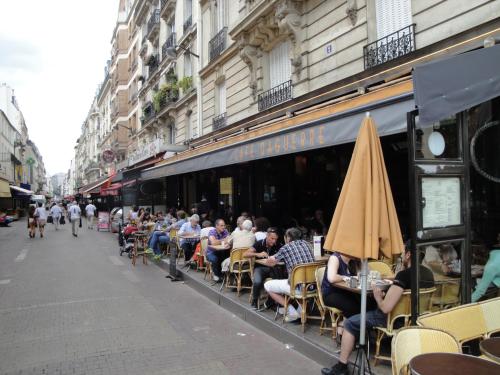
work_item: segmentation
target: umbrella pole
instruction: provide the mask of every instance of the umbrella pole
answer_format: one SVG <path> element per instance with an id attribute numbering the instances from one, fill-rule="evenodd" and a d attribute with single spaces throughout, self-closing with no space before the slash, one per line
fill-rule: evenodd
<path id="1" fill-rule="evenodd" d="M 362 263 L 362 267 L 360 276 L 361 288 L 361 314 L 359 346 L 361 360 L 360 363 L 360 374 L 365 374 L 365 361 L 368 361 L 367 357 L 365 340 L 366 334 L 366 315 L 367 293 L 367 284 L 368 264 L 368 260 L 363 258 Z"/>

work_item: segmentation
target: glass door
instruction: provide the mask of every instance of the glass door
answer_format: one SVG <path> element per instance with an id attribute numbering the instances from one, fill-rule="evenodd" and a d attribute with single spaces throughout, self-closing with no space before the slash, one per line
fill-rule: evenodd
<path id="1" fill-rule="evenodd" d="M 408 113 L 409 171 L 410 185 L 411 223 L 410 227 L 412 256 L 412 320 L 414 321 L 419 314 L 426 311 L 436 311 L 455 306 L 470 300 L 470 270 L 468 269 L 470 253 L 469 248 L 469 232 L 470 224 L 468 154 L 466 146 L 467 128 L 462 115 L 453 116 L 433 124 L 420 124 L 417 112 Z M 433 274 L 436 290 L 431 300 L 419 298 L 419 285 L 424 278 L 429 276 L 429 271 Z M 422 266 L 415 267 L 416 263 Z"/>

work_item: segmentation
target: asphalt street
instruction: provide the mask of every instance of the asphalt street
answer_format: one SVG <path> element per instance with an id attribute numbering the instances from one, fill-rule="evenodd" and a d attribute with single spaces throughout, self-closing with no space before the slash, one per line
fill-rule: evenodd
<path id="1" fill-rule="evenodd" d="M 0 228 L 0 374 L 257 374 L 319 374 L 321 366 L 246 323 L 182 283 L 173 283 L 165 278 L 165 272 L 150 262 L 146 267 L 140 261 L 134 269 L 128 258 L 119 256 L 116 235 L 83 228 L 78 238 L 72 237 L 70 224 L 57 231 L 49 224 L 44 238 L 29 239 L 25 221 L 19 221 L 6 228 Z"/>

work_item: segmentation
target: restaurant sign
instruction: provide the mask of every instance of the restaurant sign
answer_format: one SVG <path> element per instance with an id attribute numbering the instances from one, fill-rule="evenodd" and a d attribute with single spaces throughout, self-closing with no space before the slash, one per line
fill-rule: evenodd
<path id="1" fill-rule="evenodd" d="M 141 179 L 149 179 L 190 172 L 278 156 L 316 149 L 354 141 L 356 137 L 367 108 L 348 115 L 343 113 L 317 121 L 300 125 L 283 131 L 279 133 L 266 135 L 259 138 L 250 138 L 244 142 L 236 144 L 194 157 L 189 159 L 168 164 L 142 171 Z M 374 108 L 369 108 L 371 115 L 374 119 L 380 136 L 406 131 L 406 119 L 407 113 L 414 109 L 414 101 L 406 99 Z"/>
<path id="2" fill-rule="evenodd" d="M 146 145 L 141 147 L 136 151 L 130 154 L 128 161 L 128 166 L 132 166 L 140 162 L 149 158 L 155 156 L 163 150 L 162 144 L 160 139 L 157 139 L 152 142 Z"/>

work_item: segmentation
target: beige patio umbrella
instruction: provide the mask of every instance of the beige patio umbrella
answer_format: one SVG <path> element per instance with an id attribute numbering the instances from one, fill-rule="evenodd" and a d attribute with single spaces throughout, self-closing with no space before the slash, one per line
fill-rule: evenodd
<path id="1" fill-rule="evenodd" d="M 367 280 L 368 268 L 367 259 L 378 259 L 380 250 L 387 257 L 401 253 L 404 248 L 402 237 L 385 165 L 379 137 L 373 120 L 367 112 L 367 116 L 362 122 L 348 170 L 329 230 L 323 247 L 328 250 L 340 252 L 363 260 L 361 276 L 362 295 L 360 345 L 364 346 L 365 339 Z M 364 358 L 361 363 L 364 372 Z"/>

